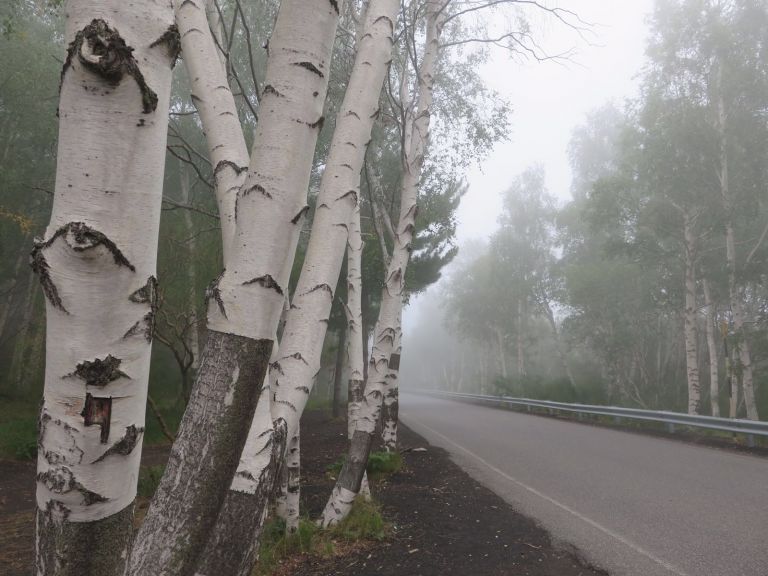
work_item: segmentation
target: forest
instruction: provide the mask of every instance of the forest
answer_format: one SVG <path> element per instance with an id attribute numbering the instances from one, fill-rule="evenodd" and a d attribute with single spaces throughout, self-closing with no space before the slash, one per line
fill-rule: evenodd
<path id="1" fill-rule="evenodd" d="M 370 471 L 400 459 L 398 389 L 435 389 L 664 410 L 755 420 L 768 418 L 768 6 L 764 0 L 657 0 L 637 97 L 597 108 L 571 135 L 571 190 L 550 191 L 543 163 L 510 177 L 495 232 L 458 245 L 458 210 L 468 190 L 467 174 L 515 132 L 514 100 L 488 86 L 480 72 L 494 54 L 505 54 L 511 70 L 522 61 L 548 66 L 573 64 L 574 53 L 548 50 L 546 30 L 576 47 L 598 41 L 597 25 L 580 17 L 578 2 L 503 0 L 6 0 L 0 6 L 0 370 L 0 460 L 36 461 L 35 571 L 36 575 L 255 575 L 263 541 L 275 530 L 294 535 L 306 524 L 331 530 L 371 501 Z M 345 425 L 347 442 L 321 512 L 310 521 L 299 504 L 301 416 L 318 408 Z M 139 515 L 134 513 L 143 478 L 142 450 L 154 445 L 170 452 Z"/>
<path id="2" fill-rule="evenodd" d="M 562 202 L 547 187 L 544 166 L 534 165 L 513 179 L 504 195 L 497 229 L 487 241 L 469 242 L 425 306 L 443 323 L 416 323 L 402 371 L 414 386 L 596 404 L 606 404 L 754 419 L 768 415 L 768 291 L 768 192 L 766 188 L 767 88 L 766 46 L 768 17 L 761 3 L 738 3 L 732 10 L 708 11 L 706 2 L 659 2 L 651 20 L 646 63 L 640 73 L 639 97 L 622 103 L 608 103 L 591 113 L 571 135 L 569 157 L 573 176 L 569 202 Z"/>

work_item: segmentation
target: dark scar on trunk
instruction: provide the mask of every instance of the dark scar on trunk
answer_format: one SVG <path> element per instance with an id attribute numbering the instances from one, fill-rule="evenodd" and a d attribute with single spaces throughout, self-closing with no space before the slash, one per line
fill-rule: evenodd
<path id="1" fill-rule="evenodd" d="M 340 12 L 338 2 L 337 0 L 328 0 L 335 11 L 337 15 L 341 13 Z"/>
<path id="2" fill-rule="evenodd" d="M 333 298 L 333 290 L 331 286 L 326 283 L 322 283 L 315 286 L 300 295 L 306 295 L 319 290 L 323 290 L 327 292 L 331 295 L 331 298 Z"/>
<path id="3" fill-rule="evenodd" d="M 324 75 L 313 63 L 305 61 L 294 63 L 294 65 L 304 68 L 313 73 L 317 75 L 321 78 L 324 78 Z"/>
<path id="4" fill-rule="evenodd" d="M 306 205 L 289 221 L 294 225 L 298 223 L 304 214 L 309 211 L 309 207 L 310 206 Z"/>
<path id="5" fill-rule="evenodd" d="M 37 481 L 46 485 L 49 490 L 57 494 L 64 494 L 73 491 L 77 491 L 83 498 L 83 505 L 88 506 L 96 503 L 109 501 L 107 498 L 86 488 L 79 482 L 75 478 L 73 472 L 68 468 L 64 466 L 38 473 L 36 477 Z"/>
<path id="6" fill-rule="evenodd" d="M 85 426 L 98 425 L 101 427 L 100 443 L 104 444 L 108 441 L 110 429 L 112 397 L 95 397 L 87 392 L 86 397 L 85 405 L 81 414 L 83 416 Z"/>
<path id="7" fill-rule="evenodd" d="M 219 287 L 219 284 L 227 269 L 224 269 L 219 276 L 212 281 L 206 289 L 205 294 L 205 301 L 207 306 L 211 299 L 215 300 L 221 313 L 224 318 L 227 318 L 227 316 Z"/>
<path id="8" fill-rule="evenodd" d="M 111 355 L 107 355 L 104 359 L 97 358 L 92 361 L 84 361 L 78 364 L 75 371 L 67 376 L 73 376 L 78 377 L 85 381 L 87 386 L 92 386 L 103 387 L 112 382 L 121 378 L 131 378 L 119 369 L 122 360 Z"/>
<path id="9" fill-rule="evenodd" d="M 150 310 L 126 332 L 123 338 L 127 338 L 134 335 L 142 333 L 149 343 L 151 342 L 154 334 L 155 320 L 158 307 L 157 301 L 158 297 L 158 284 L 157 280 L 154 276 L 150 276 L 145 285 L 132 293 L 128 298 L 132 302 L 142 304 L 149 304 Z"/>
<path id="10" fill-rule="evenodd" d="M 275 291 L 280 295 L 284 295 L 283 289 L 280 286 L 274 279 L 271 275 L 268 274 L 243 282 L 243 285 L 257 284 L 267 289 L 271 289 Z"/>
<path id="11" fill-rule="evenodd" d="M 135 425 L 131 425 L 126 428 L 125 436 L 118 441 L 109 448 L 99 457 L 92 463 L 97 463 L 102 461 L 109 456 L 116 455 L 127 456 L 133 451 L 137 444 L 141 435 L 144 431 L 143 427 L 136 427 Z"/>
<path id="12" fill-rule="evenodd" d="M 340 201 L 350 196 L 354 198 L 355 203 L 359 202 L 358 201 L 358 194 L 356 190 L 350 190 L 344 194 L 336 199 L 335 201 Z"/>
<path id="13" fill-rule="evenodd" d="M 259 184 L 255 184 L 255 185 L 243 190 L 242 195 L 244 197 L 255 191 L 258 192 L 267 198 L 272 199 L 272 195 L 268 192 L 266 190 L 263 186 Z"/>
<path id="14" fill-rule="evenodd" d="M 269 84 L 264 87 L 262 95 L 263 96 L 267 94 L 272 94 L 278 97 L 282 97 L 283 95 L 276 89 L 273 86 Z"/>
<path id="15" fill-rule="evenodd" d="M 76 244 L 71 248 L 77 252 L 81 252 L 103 245 L 111 254 L 117 266 L 124 266 L 135 272 L 135 268 L 127 259 L 116 245 L 104 234 L 90 227 L 82 222 L 71 222 L 61 226 L 47 241 L 40 238 L 35 239 L 33 248 L 30 255 L 30 265 L 32 269 L 38 276 L 46 297 L 53 307 L 68 313 L 64 306 L 56 286 L 50 276 L 50 266 L 42 252 L 48 248 L 59 238 L 71 233 Z"/>
<path id="16" fill-rule="evenodd" d="M 181 52 L 181 46 L 179 30 L 176 24 L 172 24 L 157 40 L 150 44 L 150 49 L 161 45 L 165 45 L 168 51 L 168 54 L 171 60 L 171 68 L 174 68 Z"/>
<path id="17" fill-rule="evenodd" d="M 136 82 L 141 93 L 143 113 L 148 114 L 156 110 L 158 101 L 157 95 L 148 85 L 133 55 L 134 48 L 128 46 L 117 30 L 112 28 L 103 19 L 94 19 L 80 31 L 76 35 L 74 40 L 69 45 L 66 59 L 61 74 L 61 84 L 67 71 L 71 67 L 75 56 L 84 68 L 99 76 L 113 86 L 119 85 L 125 75 L 131 76 Z M 87 59 L 83 52 L 83 47 L 87 44 L 91 53 L 91 58 L 96 57 L 95 61 Z"/>

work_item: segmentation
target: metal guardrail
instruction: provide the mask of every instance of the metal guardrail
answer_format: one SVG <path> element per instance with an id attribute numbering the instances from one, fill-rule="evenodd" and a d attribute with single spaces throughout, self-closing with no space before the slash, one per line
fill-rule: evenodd
<path id="1" fill-rule="evenodd" d="M 618 407 L 567 403 L 513 397 L 458 393 L 435 390 L 418 390 L 419 393 L 441 397 L 496 405 L 526 407 L 529 412 L 535 408 L 547 409 L 552 415 L 555 411 L 575 413 L 581 420 L 584 415 L 611 416 L 619 423 L 623 418 L 635 420 L 658 422 L 666 424 L 668 431 L 673 434 L 677 425 L 742 434 L 747 435 L 747 442 L 750 447 L 755 446 L 755 436 L 768 437 L 768 422 L 694 415 L 667 411 L 658 411 Z"/>

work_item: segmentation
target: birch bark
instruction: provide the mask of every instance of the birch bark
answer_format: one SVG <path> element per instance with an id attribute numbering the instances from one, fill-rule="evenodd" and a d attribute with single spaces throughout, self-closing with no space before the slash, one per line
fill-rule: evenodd
<path id="1" fill-rule="evenodd" d="M 729 292 L 734 331 L 736 336 L 735 350 L 739 363 L 737 372 L 740 376 L 748 418 L 755 420 L 759 419 L 754 390 L 753 374 L 750 349 L 744 326 L 744 317 L 740 292 L 737 279 L 737 264 L 736 243 L 732 217 L 733 209 L 733 200 L 730 188 L 729 173 L 729 160 L 727 140 L 727 132 L 728 116 L 722 92 L 722 69 L 719 67 L 717 76 L 718 86 L 718 127 L 720 134 L 720 170 L 719 174 L 721 197 L 725 214 L 725 224 L 726 256 L 728 271 Z"/>
<path id="2" fill-rule="evenodd" d="M 122 575 L 129 547 L 143 433 L 156 294 L 155 274 L 172 66 L 178 41 L 169 5 L 152 0 L 136 0 L 130 4 L 114 0 L 69 0 L 65 37 L 70 42 L 61 82 L 57 174 L 51 220 L 44 237 L 37 240 L 30 259 L 46 297 L 47 318 L 45 391 L 39 420 L 35 573 L 61 576 Z"/>
<path id="3" fill-rule="evenodd" d="M 706 336 L 708 348 L 710 373 L 710 400 L 712 416 L 716 417 L 720 417 L 719 392 L 719 363 L 716 340 L 715 327 L 717 320 L 717 315 L 711 293 L 709 282 L 706 278 L 702 280 L 705 303 L 707 309 Z"/>
<path id="4" fill-rule="evenodd" d="M 346 310 L 348 335 L 347 340 L 348 390 L 348 400 L 347 417 L 348 439 L 352 437 L 363 396 L 365 363 L 364 341 L 362 317 L 362 256 L 364 244 L 361 233 L 360 208 L 359 204 L 355 207 L 350 224 L 347 245 L 347 297 Z M 370 500 L 370 488 L 368 483 L 367 474 L 363 476 L 361 492 L 366 498 Z"/>
<path id="5" fill-rule="evenodd" d="M 688 212 L 683 212 L 684 232 L 684 328 L 688 397 L 688 414 L 700 414 L 701 397 L 698 358 L 698 338 L 696 324 L 696 289 L 695 266 L 695 241 L 692 218 Z"/>
<path id="6" fill-rule="evenodd" d="M 190 403 L 185 413 L 164 474 L 137 538 L 130 561 L 129 576 L 223 573 L 228 575 L 247 574 L 255 563 L 257 537 L 263 514 L 237 515 L 233 492 L 245 499 L 266 499 L 265 485 L 271 486 L 276 466 L 270 466 L 268 482 L 235 474 L 264 382 L 288 283 L 288 276 L 305 207 L 313 153 L 320 127 L 338 14 L 337 3 L 324 0 L 282 0 L 271 39 L 259 122 L 245 179 L 234 199 L 234 235 L 225 262 L 226 270 L 208 289 L 208 336 Z M 201 50 L 207 46 L 205 59 L 221 69 L 211 42 L 194 43 Z M 278 422 L 273 443 L 285 448 L 285 427 Z M 211 36 L 207 24 L 189 37 Z M 176 4 L 177 14 L 192 6 L 188 0 Z M 231 94 L 218 83 L 210 88 L 221 95 Z M 202 19 L 203 6 L 193 1 Z M 206 123 L 206 134 L 214 129 Z M 243 165 L 231 171 L 243 172 Z"/>
<path id="7" fill-rule="evenodd" d="M 397 323 L 395 342 L 388 366 L 387 380 L 383 396 L 381 425 L 382 431 L 382 444 L 385 452 L 397 452 L 397 431 L 399 411 L 399 371 L 402 348 L 402 304 Z"/>
<path id="8" fill-rule="evenodd" d="M 376 426 L 380 417 L 383 391 L 385 386 L 388 367 L 395 343 L 397 320 L 401 311 L 405 276 L 414 232 L 417 207 L 418 184 L 421 176 L 425 150 L 428 141 L 435 67 L 439 49 L 439 33 L 440 3 L 436 0 L 428 0 L 426 7 L 426 32 L 424 54 L 418 72 L 418 91 L 417 110 L 413 120 L 413 130 L 409 148 L 403 153 L 403 173 L 400 192 L 400 213 L 392 254 L 383 288 L 379 317 L 376 325 L 363 402 L 345 463 L 321 518 L 322 526 L 328 526 L 338 522 L 348 514 L 359 491 L 369 455 Z"/>

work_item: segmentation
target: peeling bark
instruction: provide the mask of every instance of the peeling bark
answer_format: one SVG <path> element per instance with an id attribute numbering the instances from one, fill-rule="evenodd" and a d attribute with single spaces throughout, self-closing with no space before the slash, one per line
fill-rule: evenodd
<path id="1" fill-rule="evenodd" d="M 246 143 L 237 112 L 234 97 L 228 83 L 225 67 L 208 22 L 205 0 L 174 0 L 175 17 L 179 30 L 185 65 L 190 81 L 192 93 L 206 95 L 202 98 L 193 99 L 204 127 L 209 158 L 214 167 L 215 191 L 222 231 L 223 261 L 228 263 L 235 231 L 236 206 L 237 194 L 245 180 L 249 157 Z M 195 29 L 198 33 L 190 34 Z"/>
<path id="2" fill-rule="evenodd" d="M 386 384 L 383 395 L 381 426 L 382 431 L 381 435 L 383 448 L 387 452 L 397 452 L 397 431 L 399 411 L 399 372 L 402 347 L 402 305 L 399 319 L 398 317 L 397 332 L 395 342 L 388 366 L 389 371 L 386 377 Z"/>
<path id="3" fill-rule="evenodd" d="M 264 93 L 246 180 L 237 191 L 235 229 L 224 273 L 208 291 L 208 339 L 191 400 L 160 486 L 136 539 L 128 576 L 210 574 L 244 575 L 250 573 L 256 558 L 261 523 L 286 442 L 285 424 L 276 419 L 272 446 L 279 451 L 260 477 L 249 478 L 250 470 L 239 476 L 238 466 L 257 404 L 257 393 L 263 383 L 284 302 L 283 288 L 287 286 L 301 224 L 291 222 L 305 205 L 317 132 L 296 119 L 313 124 L 321 114 L 327 88 L 327 75 L 320 76 L 294 64 L 305 61 L 322 71 L 328 71 L 338 15 L 325 1 L 282 0 L 270 44 L 265 83 L 274 86 L 284 97 Z M 184 0 L 176 11 L 193 7 L 194 0 Z M 215 360 L 216 348 L 233 351 Z M 266 194 L 245 194 L 256 186 L 263 188 Z M 181 38 L 197 38 L 199 33 Z"/>
<path id="4" fill-rule="evenodd" d="M 707 309 L 706 324 L 706 336 L 709 356 L 710 388 L 710 400 L 712 416 L 716 417 L 720 417 L 719 392 L 719 361 L 718 357 L 715 330 L 717 319 L 717 314 L 711 293 L 709 282 L 706 278 L 702 280 L 705 303 Z"/>
<path id="5" fill-rule="evenodd" d="M 60 86 L 58 159 L 52 215 L 44 237 L 36 240 L 31 259 L 46 298 L 47 333 L 45 384 L 38 439 L 36 574 L 41 575 L 122 575 L 132 531 L 132 514 L 138 476 L 151 347 L 148 339 L 123 337 L 155 310 L 146 280 L 155 276 L 172 62 L 167 50 L 151 45 L 173 25 L 172 10 L 151 0 L 137 0 L 129 4 L 117 1 L 69 0 L 65 36 L 70 43 Z"/>
<path id="6" fill-rule="evenodd" d="M 695 266 L 695 242 L 692 219 L 686 211 L 683 215 L 684 225 L 684 291 L 685 295 L 684 314 L 684 332 L 686 359 L 688 399 L 688 414 L 700 414 L 701 405 L 701 398 L 698 359 L 698 336 L 696 326 L 696 289 Z"/>
<path id="7" fill-rule="evenodd" d="M 300 434 L 298 430 L 288 444 L 282 471 L 280 487 L 276 505 L 277 516 L 285 521 L 286 534 L 293 534 L 298 530 L 300 514 Z"/>
<path id="8" fill-rule="evenodd" d="M 426 7 L 426 31 L 424 52 L 418 72 L 418 88 L 417 111 L 413 119 L 410 144 L 403 152 L 403 173 L 400 191 L 400 215 L 395 235 L 395 241 L 384 284 L 378 321 L 374 330 L 373 347 L 369 363 L 363 402 L 351 441 L 348 455 L 330 498 L 324 510 L 321 520 L 322 526 L 328 526 L 338 522 L 348 514 L 355 496 L 360 489 L 376 426 L 379 420 L 383 395 L 390 361 L 395 345 L 397 322 L 401 312 L 406 268 L 409 261 L 417 208 L 418 186 L 422 170 L 425 150 L 429 136 L 430 112 L 433 100 L 432 91 L 439 46 L 441 4 L 436 0 L 428 0 Z"/>

